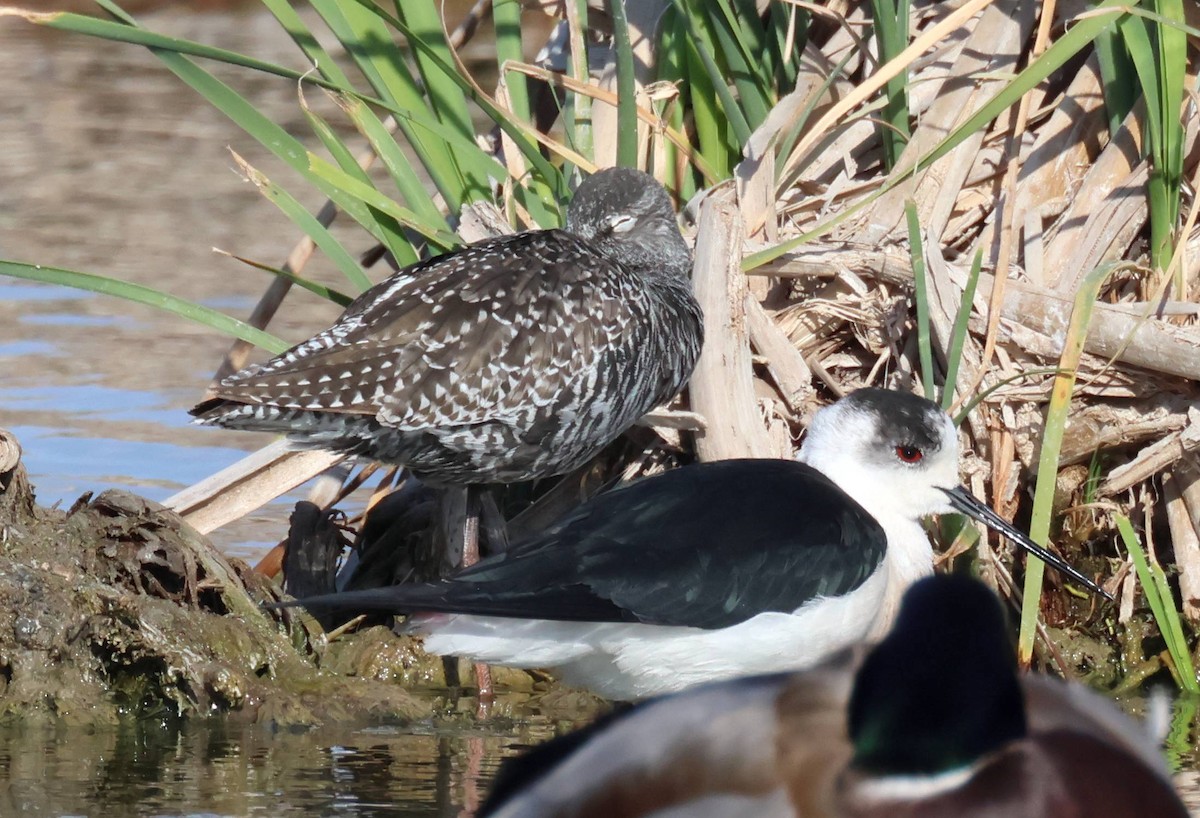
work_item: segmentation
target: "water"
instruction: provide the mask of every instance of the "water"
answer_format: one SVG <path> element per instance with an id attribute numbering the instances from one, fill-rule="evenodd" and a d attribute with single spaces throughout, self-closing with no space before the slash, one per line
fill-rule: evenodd
<path id="1" fill-rule="evenodd" d="M 304 732 L 274 732 L 260 726 L 234 724 L 221 720 L 196 720 L 186 723 L 146 722 L 84 732 L 48 728 L 0 729 L 0 815 L 33 818 L 83 815 L 110 818 L 230 818 L 308 816 L 450 818 L 478 805 L 502 757 L 548 737 L 546 725 L 507 722 L 474 732 L 425 724 L 412 727 L 330 727 Z"/>

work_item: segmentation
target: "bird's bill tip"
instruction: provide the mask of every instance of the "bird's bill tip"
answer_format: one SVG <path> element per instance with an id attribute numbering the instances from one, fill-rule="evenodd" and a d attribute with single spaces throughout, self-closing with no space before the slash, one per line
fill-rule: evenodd
<path id="1" fill-rule="evenodd" d="M 998 515 L 990 508 L 963 487 L 958 486 L 950 489 L 942 488 L 947 495 L 953 508 L 1003 535 L 1056 570 L 1072 579 L 1090 591 L 1110 600 L 1114 599 L 1112 595 L 1091 579 L 1072 566 L 1059 556 L 1033 541 L 1029 536 Z"/>

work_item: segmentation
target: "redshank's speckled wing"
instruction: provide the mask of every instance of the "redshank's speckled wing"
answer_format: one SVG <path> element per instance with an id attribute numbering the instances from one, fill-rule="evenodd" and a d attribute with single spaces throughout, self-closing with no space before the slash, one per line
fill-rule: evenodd
<path id="1" fill-rule="evenodd" d="M 594 315 L 596 304 L 620 304 L 629 295 L 602 292 L 627 285 L 620 267 L 566 232 L 554 230 L 518 234 L 494 239 L 409 267 L 360 296 L 334 326 L 256 368 L 233 375 L 216 387 L 215 398 L 253 404 L 371 415 L 396 428 L 459 425 L 503 418 L 506 414 L 553 401 L 555 384 L 598 365 L 596 339 L 619 333 L 626 318 L 610 306 Z M 525 264 L 518 271 L 504 261 L 519 256 Z"/>

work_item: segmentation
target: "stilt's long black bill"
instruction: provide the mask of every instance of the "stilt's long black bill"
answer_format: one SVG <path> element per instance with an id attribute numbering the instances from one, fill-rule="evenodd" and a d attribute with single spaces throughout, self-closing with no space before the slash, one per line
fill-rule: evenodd
<path id="1" fill-rule="evenodd" d="M 1057 555 L 1032 541 L 1029 536 L 1012 525 L 999 516 L 981 501 L 961 486 L 951 489 L 942 489 L 949 497 L 951 505 L 958 511 L 978 521 L 1000 533 L 1053 568 L 1071 578 L 1092 592 L 1112 601 L 1113 597 L 1096 583 Z"/>

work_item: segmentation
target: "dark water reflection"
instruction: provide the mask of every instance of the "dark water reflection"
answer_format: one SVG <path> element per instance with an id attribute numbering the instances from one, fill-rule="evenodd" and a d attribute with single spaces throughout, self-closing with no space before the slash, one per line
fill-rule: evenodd
<path id="1" fill-rule="evenodd" d="M 196 721 L 184 724 L 144 722 L 93 731 L 65 728 L 0 729 L 0 816 L 104 816 L 108 818 L 131 816 L 346 816 L 357 818 L 396 816 L 449 818 L 477 805 L 502 757 L 545 736 L 548 727 L 534 723 L 506 723 L 470 731 L 432 726 L 335 728 L 289 732 L 217 721 Z"/>

